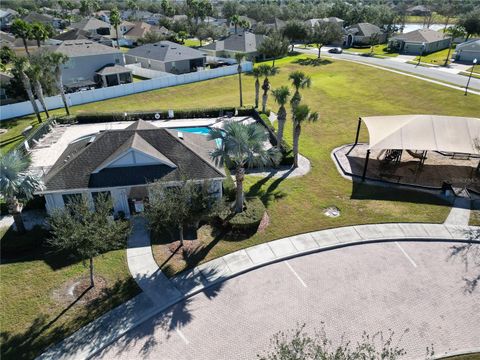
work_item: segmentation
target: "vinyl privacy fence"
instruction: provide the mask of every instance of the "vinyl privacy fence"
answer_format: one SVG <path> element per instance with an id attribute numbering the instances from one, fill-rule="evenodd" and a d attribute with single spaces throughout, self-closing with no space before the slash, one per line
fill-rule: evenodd
<path id="1" fill-rule="evenodd" d="M 214 69 L 179 75 L 174 75 L 109 87 L 67 94 L 67 100 L 70 106 L 79 105 L 143 92 L 163 88 L 202 81 L 225 76 L 237 74 L 237 65 L 232 65 Z M 29 101 L 18 103 L 0 106 L 0 121 L 35 113 Z M 60 95 L 45 98 L 48 109 L 55 109 L 64 107 Z M 252 70 L 253 66 L 252 62 L 244 62 L 242 65 L 243 72 L 248 72 Z M 40 103 L 37 101 L 39 108 L 41 108 Z"/>

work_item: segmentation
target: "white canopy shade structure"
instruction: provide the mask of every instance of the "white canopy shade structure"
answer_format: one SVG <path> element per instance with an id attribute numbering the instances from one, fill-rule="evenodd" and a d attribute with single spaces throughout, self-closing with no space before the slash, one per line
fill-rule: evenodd
<path id="1" fill-rule="evenodd" d="M 371 150 L 408 150 L 433 151 L 467 154 L 480 155 L 480 118 L 432 115 L 396 115 L 394 116 L 378 116 L 359 118 L 355 143 L 350 150 L 349 153 L 358 142 L 359 135 L 362 120 L 366 125 L 369 133 L 369 147 L 367 151 L 362 179 L 365 179 L 369 156 Z"/>
<path id="2" fill-rule="evenodd" d="M 381 116 L 367 117 L 361 118 L 368 128 L 369 136 L 369 149 L 374 150 L 392 149 L 411 150 L 435 151 L 470 154 L 480 154 L 480 118 L 430 115 L 399 115 L 397 116 Z"/>

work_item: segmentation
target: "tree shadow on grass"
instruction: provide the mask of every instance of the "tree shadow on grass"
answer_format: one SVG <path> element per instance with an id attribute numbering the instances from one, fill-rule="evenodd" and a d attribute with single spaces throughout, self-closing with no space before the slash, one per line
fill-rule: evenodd
<path id="1" fill-rule="evenodd" d="M 328 59 L 308 58 L 304 58 L 302 59 L 298 59 L 292 62 L 295 64 L 297 64 L 303 66 L 317 66 L 328 65 L 332 63 L 332 61 Z"/>
<path id="2" fill-rule="evenodd" d="M 248 192 L 248 197 L 253 197 L 255 196 L 261 199 L 265 206 L 268 206 L 272 201 L 276 200 L 281 199 L 287 196 L 285 192 L 277 190 L 278 186 L 282 183 L 293 170 L 293 168 L 290 170 L 281 177 L 277 178 L 265 189 L 262 189 L 267 182 L 272 179 L 275 173 L 273 172 L 267 176 L 261 179 L 251 186 Z"/>
<path id="3" fill-rule="evenodd" d="M 59 313 L 52 312 L 52 315 L 41 314 L 34 319 L 27 329 L 21 332 L 15 332 L 1 331 L 0 338 L 2 344 L 0 357 L 4 360 L 33 359 L 48 347 L 60 341 L 71 334 L 78 329 L 138 293 L 138 289 L 132 278 L 124 280 L 119 280 L 110 287 L 103 290 L 99 297 L 85 304 L 78 303 L 87 293 L 91 289 L 88 289 Z M 66 352 L 73 351 L 86 345 L 92 339 L 86 339 L 61 350 Z M 72 312 L 78 312 L 78 314 L 72 314 Z M 63 318 L 68 314 L 69 318 Z M 59 351 L 56 355 L 61 355 Z"/>

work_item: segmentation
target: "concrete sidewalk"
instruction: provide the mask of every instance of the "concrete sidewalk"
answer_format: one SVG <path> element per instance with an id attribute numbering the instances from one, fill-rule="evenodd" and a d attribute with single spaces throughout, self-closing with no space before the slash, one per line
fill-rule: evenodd
<path id="1" fill-rule="evenodd" d="M 208 262 L 180 274 L 169 280 L 165 278 L 161 272 L 152 270 L 154 266 L 151 262 L 151 251 L 148 247 L 144 220 L 137 217 L 134 221 L 134 229 L 129 244 L 128 255 L 130 270 L 144 292 L 92 322 L 41 355 L 38 359 L 84 359 L 98 352 L 120 337 L 152 316 L 165 310 L 179 301 L 190 297 L 230 278 L 260 267 L 290 258 L 351 245 L 357 245 L 374 242 L 410 240 L 421 240 L 474 241 L 480 243 L 477 235 L 480 228 L 474 227 L 438 224 L 400 223 L 352 226 L 319 231 L 289 237 L 243 249 Z M 151 279 L 145 283 L 142 279 Z"/>

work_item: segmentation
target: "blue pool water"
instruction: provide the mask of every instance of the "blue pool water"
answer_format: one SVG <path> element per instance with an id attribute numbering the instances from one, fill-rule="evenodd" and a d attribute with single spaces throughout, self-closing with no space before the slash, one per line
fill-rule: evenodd
<path id="1" fill-rule="evenodd" d="M 204 135 L 208 135 L 210 131 L 210 128 L 206 127 L 185 127 L 183 128 L 176 128 L 175 130 L 182 132 L 187 132 L 191 133 Z"/>

